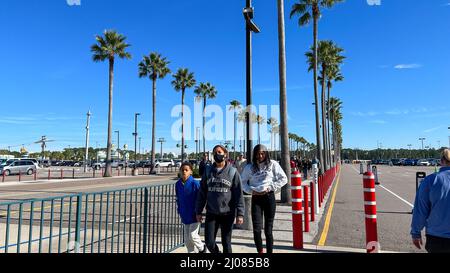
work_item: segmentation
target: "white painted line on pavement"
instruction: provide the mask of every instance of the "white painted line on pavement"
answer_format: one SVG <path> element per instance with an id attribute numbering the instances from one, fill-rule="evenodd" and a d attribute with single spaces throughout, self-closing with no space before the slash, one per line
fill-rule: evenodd
<path id="1" fill-rule="evenodd" d="M 413 208 L 413 205 L 398 195 L 393 192 L 382 185 L 377 185 L 380 187 L 384 189 L 393 195 L 398 198 L 402 201 L 406 203 L 408 205 Z M 350 166 L 355 170 L 355 173 L 356 171 L 359 175 L 359 171 L 355 169 L 353 165 Z"/>
<path id="2" fill-rule="evenodd" d="M 387 191 L 393 195 L 398 198 L 402 201 L 407 204 L 411 207 L 413 208 L 413 205 L 398 195 L 388 189 L 382 185 L 379 185 L 379 186 Z"/>

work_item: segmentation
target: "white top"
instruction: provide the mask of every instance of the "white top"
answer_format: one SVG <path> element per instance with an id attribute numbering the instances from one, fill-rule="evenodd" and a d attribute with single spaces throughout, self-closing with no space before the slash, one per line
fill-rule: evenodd
<path id="1" fill-rule="evenodd" d="M 271 162 L 266 166 L 258 171 L 254 172 L 252 164 L 248 164 L 244 169 L 241 175 L 241 179 L 242 187 L 243 191 L 250 194 L 254 191 L 257 192 L 263 192 L 267 190 L 277 192 L 288 182 L 287 176 L 277 161 L 271 160 Z"/>

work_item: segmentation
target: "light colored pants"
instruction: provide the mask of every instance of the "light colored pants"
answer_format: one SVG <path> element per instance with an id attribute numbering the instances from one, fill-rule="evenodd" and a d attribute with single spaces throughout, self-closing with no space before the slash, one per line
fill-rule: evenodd
<path id="1" fill-rule="evenodd" d="M 204 247 L 203 241 L 202 243 L 199 233 L 200 226 L 199 222 L 187 225 L 185 223 L 184 228 L 184 237 L 185 245 L 189 253 L 195 253 L 197 248 L 197 252 L 202 251 Z"/>

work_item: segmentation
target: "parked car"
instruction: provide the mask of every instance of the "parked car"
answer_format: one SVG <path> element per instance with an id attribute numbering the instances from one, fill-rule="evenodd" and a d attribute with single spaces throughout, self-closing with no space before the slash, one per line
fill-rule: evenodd
<path id="1" fill-rule="evenodd" d="M 403 164 L 405 166 L 414 166 L 414 160 L 412 159 L 406 159 Z"/>
<path id="2" fill-rule="evenodd" d="M 418 166 L 429 166 L 431 165 L 429 161 L 426 159 L 420 159 L 417 163 Z"/>
<path id="3" fill-rule="evenodd" d="M 101 168 L 105 168 L 106 166 L 106 162 L 96 162 L 94 163 L 93 163 L 91 167 L 96 170 L 100 170 Z"/>
<path id="4" fill-rule="evenodd" d="M 125 163 L 122 161 L 112 161 L 111 164 L 111 168 L 122 169 L 125 167 Z M 96 169 L 97 170 L 101 169 L 106 167 L 106 162 L 97 162 L 92 164 L 92 168 Z"/>
<path id="5" fill-rule="evenodd" d="M 50 167 L 52 165 L 52 161 L 50 160 L 43 160 L 39 161 L 40 166 L 46 168 Z"/>
<path id="6" fill-rule="evenodd" d="M 22 173 L 29 175 L 33 174 L 37 169 L 37 168 L 34 162 L 30 160 L 17 160 L 6 166 L 4 166 L 0 167 L 0 173 L 5 175 L 6 176 L 13 174 L 17 174 Z"/>
<path id="7" fill-rule="evenodd" d="M 143 161 L 139 161 L 137 165 L 138 168 L 147 168 L 151 167 L 151 164 L 149 160 L 141 160 Z"/>
<path id="8" fill-rule="evenodd" d="M 84 166 L 84 162 L 82 161 L 77 161 L 79 162 L 75 162 L 73 166 L 75 167 L 79 167 Z"/>
<path id="9" fill-rule="evenodd" d="M 15 158 L 11 159 L 9 159 L 4 162 L 3 162 L 1 166 L 8 166 L 14 162 L 19 160 L 21 159 Z"/>
<path id="10" fill-rule="evenodd" d="M 170 167 L 175 166 L 175 164 L 173 160 L 169 159 L 163 159 L 161 160 L 159 159 L 155 161 L 155 168 L 162 167 Z"/>
<path id="11" fill-rule="evenodd" d="M 399 159 L 391 159 L 392 164 L 396 166 L 402 165 L 401 164 L 401 160 Z"/>
<path id="12" fill-rule="evenodd" d="M 428 163 L 429 162 L 431 166 L 440 166 L 441 164 L 440 165 L 440 160 L 438 159 L 428 159 Z"/>

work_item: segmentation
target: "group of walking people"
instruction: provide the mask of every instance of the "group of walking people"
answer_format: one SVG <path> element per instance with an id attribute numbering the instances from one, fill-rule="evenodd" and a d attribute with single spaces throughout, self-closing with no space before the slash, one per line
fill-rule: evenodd
<path id="1" fill-rule="evenodd" d="M 221 253 L 216 241 L 217 234 L 220 227 L 223 253 L 232 253 L 231 238 L 234 224 L 242 225 L 244 221 L 245 204 L 244 199 L 244 193 L 251 195 L 251 212 L 255 245 L 258 253 L 272 253 L 274 245 L 272 232 L 276 209 L 275 195 L 288 181 L 285 173 L 277 161 L 270 159 L 268 149 L 262 144 L 254 146 L 252 162 L 247 164 L 242 155 L 231 165 L 228 151 L 223 145 L 216 145 L 213 149 L 214 164 L 200 164 L 201 182 L 197 181 L 192 177 L 193 169 L 192 165 L 187 161 L 180 166 L 181 177 L 176 184 L 176 191 L 178 212 L 184 225 L 185 245 L 189 253 L 203 253 L 207 251 L 214 253 Z M 201 240 L 199 231 L 203 218 L 203 213 L 205 209 L 205 244 Z M 261 233 L 263 226 L 266 239 L 266 251 L 264 251 Z M 205 155 L 204 162 L 208 160 Z"/>

